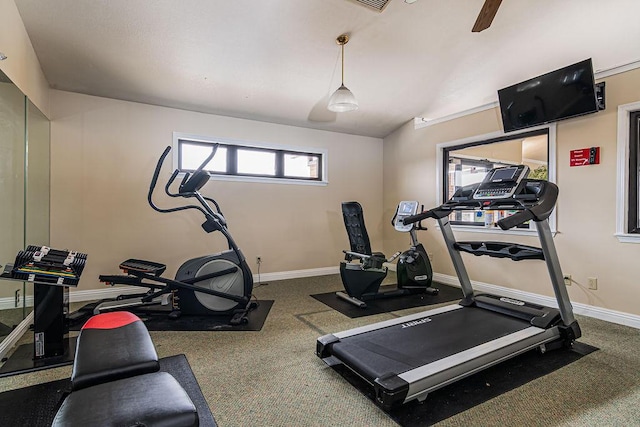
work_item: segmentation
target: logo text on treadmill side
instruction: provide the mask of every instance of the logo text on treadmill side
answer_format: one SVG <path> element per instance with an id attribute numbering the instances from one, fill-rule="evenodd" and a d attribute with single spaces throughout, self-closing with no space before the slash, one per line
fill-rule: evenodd
<path id="1" fill-rule="evenodd" d="M 415 326 L 426 323 L 431 322 L 432 319 L 430 318 L 423 318 L 421 319 L 405 323 L 401 324 L 402 328 L 407 328 Z"/>
<path id="2" fill-rule="evenodd" d="M 524 306 L 526 304 L 522 301 L 504 297 L 502 297 L 501 296 L 500 301 L 516 305 L 520 306 Z"/>

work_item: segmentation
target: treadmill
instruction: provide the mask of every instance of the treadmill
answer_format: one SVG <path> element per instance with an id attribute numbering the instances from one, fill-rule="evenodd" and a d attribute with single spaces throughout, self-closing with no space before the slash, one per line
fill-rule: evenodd
<path id="1" fill-rule="evenodd" d="M 449 201 L 440 206 L 403 219 L 406 225 L 431 217 L 438 222 L 462 289 L 463 299 L 455 304 L 320 337 L 317 341 L 316 353 L 328 366 L 344 365 L 373 387 L 376 403 L 385 410 L 416 399 L 422 402 L 430 392 L 530 350 L 539 349 L 541 353 L 555 348 L 570 347 L 582 334 L 574 316 L 547 218 L 555 207 L 559 188 L 553 183 L 543 180 L 526 179 L 529 170 L 527 166 L 521 165 L 492 169 L 482 182 L 459 188 Z M 516 299 L 487 294 L 475 295 L 462 256 L 462 251 L 474 255 L 523 260 L 542 260 L 546 263 L 557 302 L 557 308 L 541 306 Z M 540 241 L 540 248 L 513 243 L 480 241 L 456 242 L 449 220 L 455 210 L 513 210 L 515 213 L 499 220 L 496 225 L 505 230 L 533 221 Z"/>

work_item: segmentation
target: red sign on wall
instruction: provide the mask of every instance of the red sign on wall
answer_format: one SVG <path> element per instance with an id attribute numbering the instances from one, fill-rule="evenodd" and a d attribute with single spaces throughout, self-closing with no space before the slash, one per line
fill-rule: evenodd
<path id="1" fill-rule="evenodd" d="M 570 151 L 570 167 L 597 164 L 601 163 L 600 162 L 600 147 L 592 147 L 588 148 L 573 150 Z"/>

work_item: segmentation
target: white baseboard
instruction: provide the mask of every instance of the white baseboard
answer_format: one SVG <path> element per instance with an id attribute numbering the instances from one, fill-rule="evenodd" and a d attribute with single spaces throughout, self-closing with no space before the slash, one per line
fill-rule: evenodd
<path id="1" fill-rule="evenodd" d="M 70 290 L 69 297 L 70 302 L 78 302 L 114 298 L 120 295 L 127 294 L 132 294 L 145 292 L 145 288 L 133 286 L 106 286 L 102 289 L 78 290 Z M 255 283 L 268 281 L 320 276 L 338 274 L 339 272 L 339 266 L 334 267 L 329 267 L 268 273 L 254 274 L 253 277 Z M 0 298 L 0 310 L 16 308 L 13 297 Z M 27 306 L 33 306 L 33 297 L 29 296 L 26 300 Z"/>
<path id="2" fill-rule="evenodd" d="M 640 316 L 581 303 L 572 302 L 574 313 L 635 328 L 640 329 Z M 479 291 L 497 294 L 512 298 L 521 299 L 533 303 L 553 307 L 558 307 L 555 298 L 477 281 L 472 281 L 473 288 Z M 70 302 L 78 302 L 112 298 L 125 294 L 140 293 L 143 288 L 132 286 L 105 287 L 104 289 L 79 290 L 70 292 Z M 258 277 L 261 282 L 338 274 L 339 266 L 266 273 L 254 274 L 254 282 L 258 284 Z M 460 287 L 457 277 L 434 272 L 434 280 L 444 284 Z M 5 298 L 0 298 L 0 309 L 14 308 L 14 300 L 12 296 Z M 27 297 L 27 305 L 33 305 L 33 297 Z"/>
<path id="3" fill-rule="evenodd" d="M 582 315 L 635 328 L 640 329 L 640 316 L 609 309 L 593 306 L 587 304 L 572 302 L 573 310 L 575 314 Z M 520 299 L 533 303 L 557 308 L 557 303 L 556 298 L 537 294 L 508 288 L 496 285 L 476 281 L 472 281 L 472 285 L 475 290 L 500 295 L 511 298 Z M 438 273 L 434 273 L 434 280 L 441 283 L 459 287 L 460 285 L 457 277 Z"/>
<path id="4" fill-rule="evenodd" d="M 22 301 L 19 302 L 19 306 L 17 307 L 15 306 L 15 302 L 14 297 L 3 297 L 5 298 L 0 298 L 0 310 L 21 308 L 22 306 Z M 26 305 L 29 306 L 33 306 L 33 296 L 30 296 L 26 297 Z"/>
<path id="5" fill-rule="evenodd" d="M 257 273 L 253 275 L 255 283 L 258 283 L 258 278 L 261 282 L 272 280 L 282 280 L 299 278 L 320 276 L 338 274 L 339 272 L 339 265 L 334 267 L 328 267 L 309 269 L 267 273 L 261 273 L 259 277 Z"/>
<path id="6" fill-rule="evenodd" d="M 78 302 L 114 298 L 120 295 L 127 294 L 143 293 L 146 292 L 147 288 L 132 286 L 105 286 L 105 289 L 96 289 L 72 291 L 69 294 L 69 298 L 70 302 Z"/>

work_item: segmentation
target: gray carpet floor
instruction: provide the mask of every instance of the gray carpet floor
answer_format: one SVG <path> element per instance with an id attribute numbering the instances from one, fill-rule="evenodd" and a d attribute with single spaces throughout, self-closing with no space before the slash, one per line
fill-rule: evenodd
<path id="1" fill-rule="evenodd" d="M 160 357 L 185 353 L 219 426 L 396 426 L 395 422 L 314 355 L 315 343 L 318 336 L 423 310 L 413 309 L 354 319 L 350 319 L 313 299 L 308 295 L 342 289 L 338 275 L 277 281 L 256 288 L 254 294 L 260 299 L 276 300 L 262 330 L 257 332 L 151 332 Z M 579 341 L 598 347 L 597 351 L 561 369 L 441 422 L 438 426 L 629 426 L 640 425 L 640 330 L 579 316 L 583 336 Z M 71 367 L 65 367 L 0 379 L 0 392 L 71 376 Z M 30 339 L 27 333 L 21 343 Z"/>

